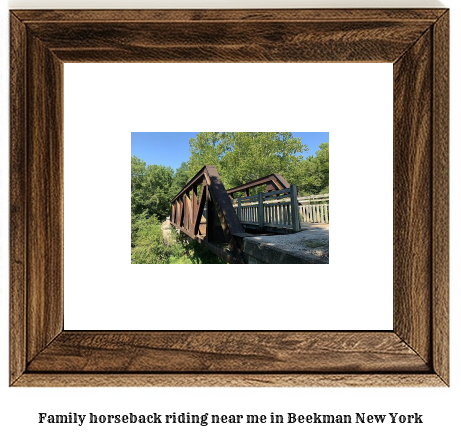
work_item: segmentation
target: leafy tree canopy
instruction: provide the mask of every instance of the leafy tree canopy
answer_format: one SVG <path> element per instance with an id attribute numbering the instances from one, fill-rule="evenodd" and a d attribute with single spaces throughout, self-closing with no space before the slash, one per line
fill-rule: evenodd
<path id="1" fill-rule="evenodd" d="M 191 138 L 189 142 L 191 155 L 188 164 L 189 178 L 193 177 L 204 165 L 215 165 L 226 188 L 231 188 L 251 181 L 272 173 L 279 173 L 286 178 L 303 159 L 302 152 L 307 150 L 307 146 L 303 145 L 300 138 L 296 138 L 289 132 L 225 132 L 221 133 L 215 132 L 198 134 L 196 138 Z"/>
<path id="2" fill-rule="evenodd" d="M 171 191 L 171 198 L 172 198 L 181 191 L 184 186 L 185 186 L 189 179 L 188 164 L 184 161 L 176 171 L 173 176 L 172 183 L 170 191 Z"/>
<path id="3" fill-rule="evenodd" d="M 217 169 L 225 187 L 229 189 L 273 173 L 279 173 L 290 183 L 298 185 L 298 192 L 305 194 L 316 194 L 328 192 L 329 180 L 329 143 L 322 143 L 315 156 L 309 156 L 305 158 L 303 154 L 308 151 L 308 147 L 301 142 L 301 138 L 297 138 L 290 132 L 206 132 L 200 133 L 189 141 L 190 149 L 190 156 L 187 166 L 188 179 L 192 178 L 204 165 L 214 165 Z"/>
<path id="4" fill-rule="evenodd" d="M 136 156 L 132 156 L 131 161 L 131 211 L 136 215 L 140 215 L 145 211 L 149 216 L 155 215 L 162 220 L 169 214 L 171 195 L 170 190 L 174 172 L 172 168 L 161 165 L 148 165 Z"/>
<path id="5" fill-rule="evenodd" d="M 279 173 L 289 180 L 295 169 L 303 160 L 302 152 L 307 150 L 307 146 L 303 145 L 300 138 L 296 138 L 289 132 L 213 132 L 209 133 L 199 133 L 196 138 L 190 138 L 190 158 L 188 164 L 189 179 L 194 176 L 204 165 L 215 165 L 227 189 L 231 188 L 259 178 L 272 173 Z"/>
<path id="6" fill-rule="evenodd" d="M 321 143 L 315 157 L 311 156 L 301 162 L 296 168 L 292 175 L 292 180 L 289 181 L 298 186 L 298 191 L 308 194 L 312 194 L 329 193 L 329 143 Z"/>

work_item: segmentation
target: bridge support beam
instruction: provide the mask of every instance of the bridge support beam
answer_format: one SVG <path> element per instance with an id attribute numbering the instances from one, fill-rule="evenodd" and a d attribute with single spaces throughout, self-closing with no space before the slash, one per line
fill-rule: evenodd
<path id="1" fill-rule="evenodd" d="M 245 233 L 217 171 L 214 166 L 204 166 L 172 200 L 172 225 L 193 239 L 206 246 L 213 252 L 227 261 L 233 263 L 244 263 L 243 250 L 243 239 L 233 235 Z M 202 233 L 200 225 L 206 212 L 206 230 Z M 201 188 L 200 198 L 197 204 L 197 194 L 200 184 Z M 217 244 L 227 243 L 227 251 Z"/>

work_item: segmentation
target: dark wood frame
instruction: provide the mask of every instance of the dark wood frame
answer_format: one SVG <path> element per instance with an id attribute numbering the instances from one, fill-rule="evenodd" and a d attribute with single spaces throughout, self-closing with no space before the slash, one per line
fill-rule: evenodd
<path id="1" fill-rule="evenodd" d="M 11 11 L 11 252 L 10 385 L 15 386 L 114 386 L 118 385 L 273 386 L 447 386 L 449 382 L 448 265 L 448 35 L 449 14 L 447 9 L 387 10 L 275 10 L 47 11 Z M 63 331 L 63 62 L 393 62 L 394 74 L 394 327 L 392 331 L 309 331 L 143 332 Z"/>

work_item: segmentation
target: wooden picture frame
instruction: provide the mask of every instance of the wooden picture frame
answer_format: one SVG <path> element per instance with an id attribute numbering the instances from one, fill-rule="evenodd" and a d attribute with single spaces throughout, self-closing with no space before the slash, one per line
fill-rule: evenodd
<path id="1" fill-rule="evenodd" d="M 448 95 L 449 11 L 445 9 L 419 9 L 307 10 L 31 10 L 11 11 L 11 148 L 10 233 L 11 237 L 10 386 L 449 386 L 448 219 Z M 393 331 L 118 331 L 63 331 L 63 265 L 64 259 L 63 214 L 63 62 L 392 62 L 394 71 L 394 323 Z"/>

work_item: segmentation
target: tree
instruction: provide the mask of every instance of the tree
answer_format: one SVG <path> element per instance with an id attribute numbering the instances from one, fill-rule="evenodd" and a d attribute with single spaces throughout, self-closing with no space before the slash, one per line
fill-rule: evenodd
<path id="1" fill-rule="evenodd" d="M 320 189 L 319 193 L 324 193 L 324 191 L 328 192 L 329 184 L 329 143 L 323 143 L 318 147 L 321 149 L 316 152 L 317 170 L 319 175 L 320 183 Z"/>
<path id="2" fill-rule="evenodd" d="M 148 165 L 136 156 L 132 156 L 131 163 L 131 209 L 134 215 L 141 215 L 144 211 L 148 216 L 155 215 L 161 220 L 165 219 L 169 215 L 171 195 L 170 191 L 174 172 L 171 167 L 166 167 L 162 165 Z"/>
<path id="3" fill-rule="evenodd" d="M 329 191 L 329 143 L 321 143 L 315 157 L 310 156 L 301 163 L 293 176 L 293 183 L 298 186 L 298 192 L 310 195 L 330 192 Z"/>
<path id="4" fill-rule="evenodd" d="M 275 172 L 279 173 L 289 181 L 295 170 L 303 159 L 302 152 L 307 150 L 307 146 L 303 145 L 300 138 L 296 138 L 289 132 L 228 132 L 220 133 L 215 132 L 211 133 L 199 133 L 196 138 L 190 139 L 190 147 L 191 155 L 188 164 L 190 178 L 205 165 L 212 165 L 216 166 L 226 188 L 231 188 Z"/>
<path id="5" fill-rule="evenodd" d="M 222 141 L 222 134 L 218 132 L 200 132 L 196 137 L 189 140 L 190 152 L 190 157 L 187 165 L 189 178 L 191 178 L 205 165 L 213 165 L 217 167 L 219 173 L 220 165 L 220 161 L 226 152 L 225 145 Z"/>
<path id="6" fill-rule="evenodd" d="M 184 161 L 179 168 L 175 172 L 172 179 L 172 183 L 170 191 L 170 197 L 172 198 L 181 191 L 186 184 L 189 180 L 188 164 Z"/>

